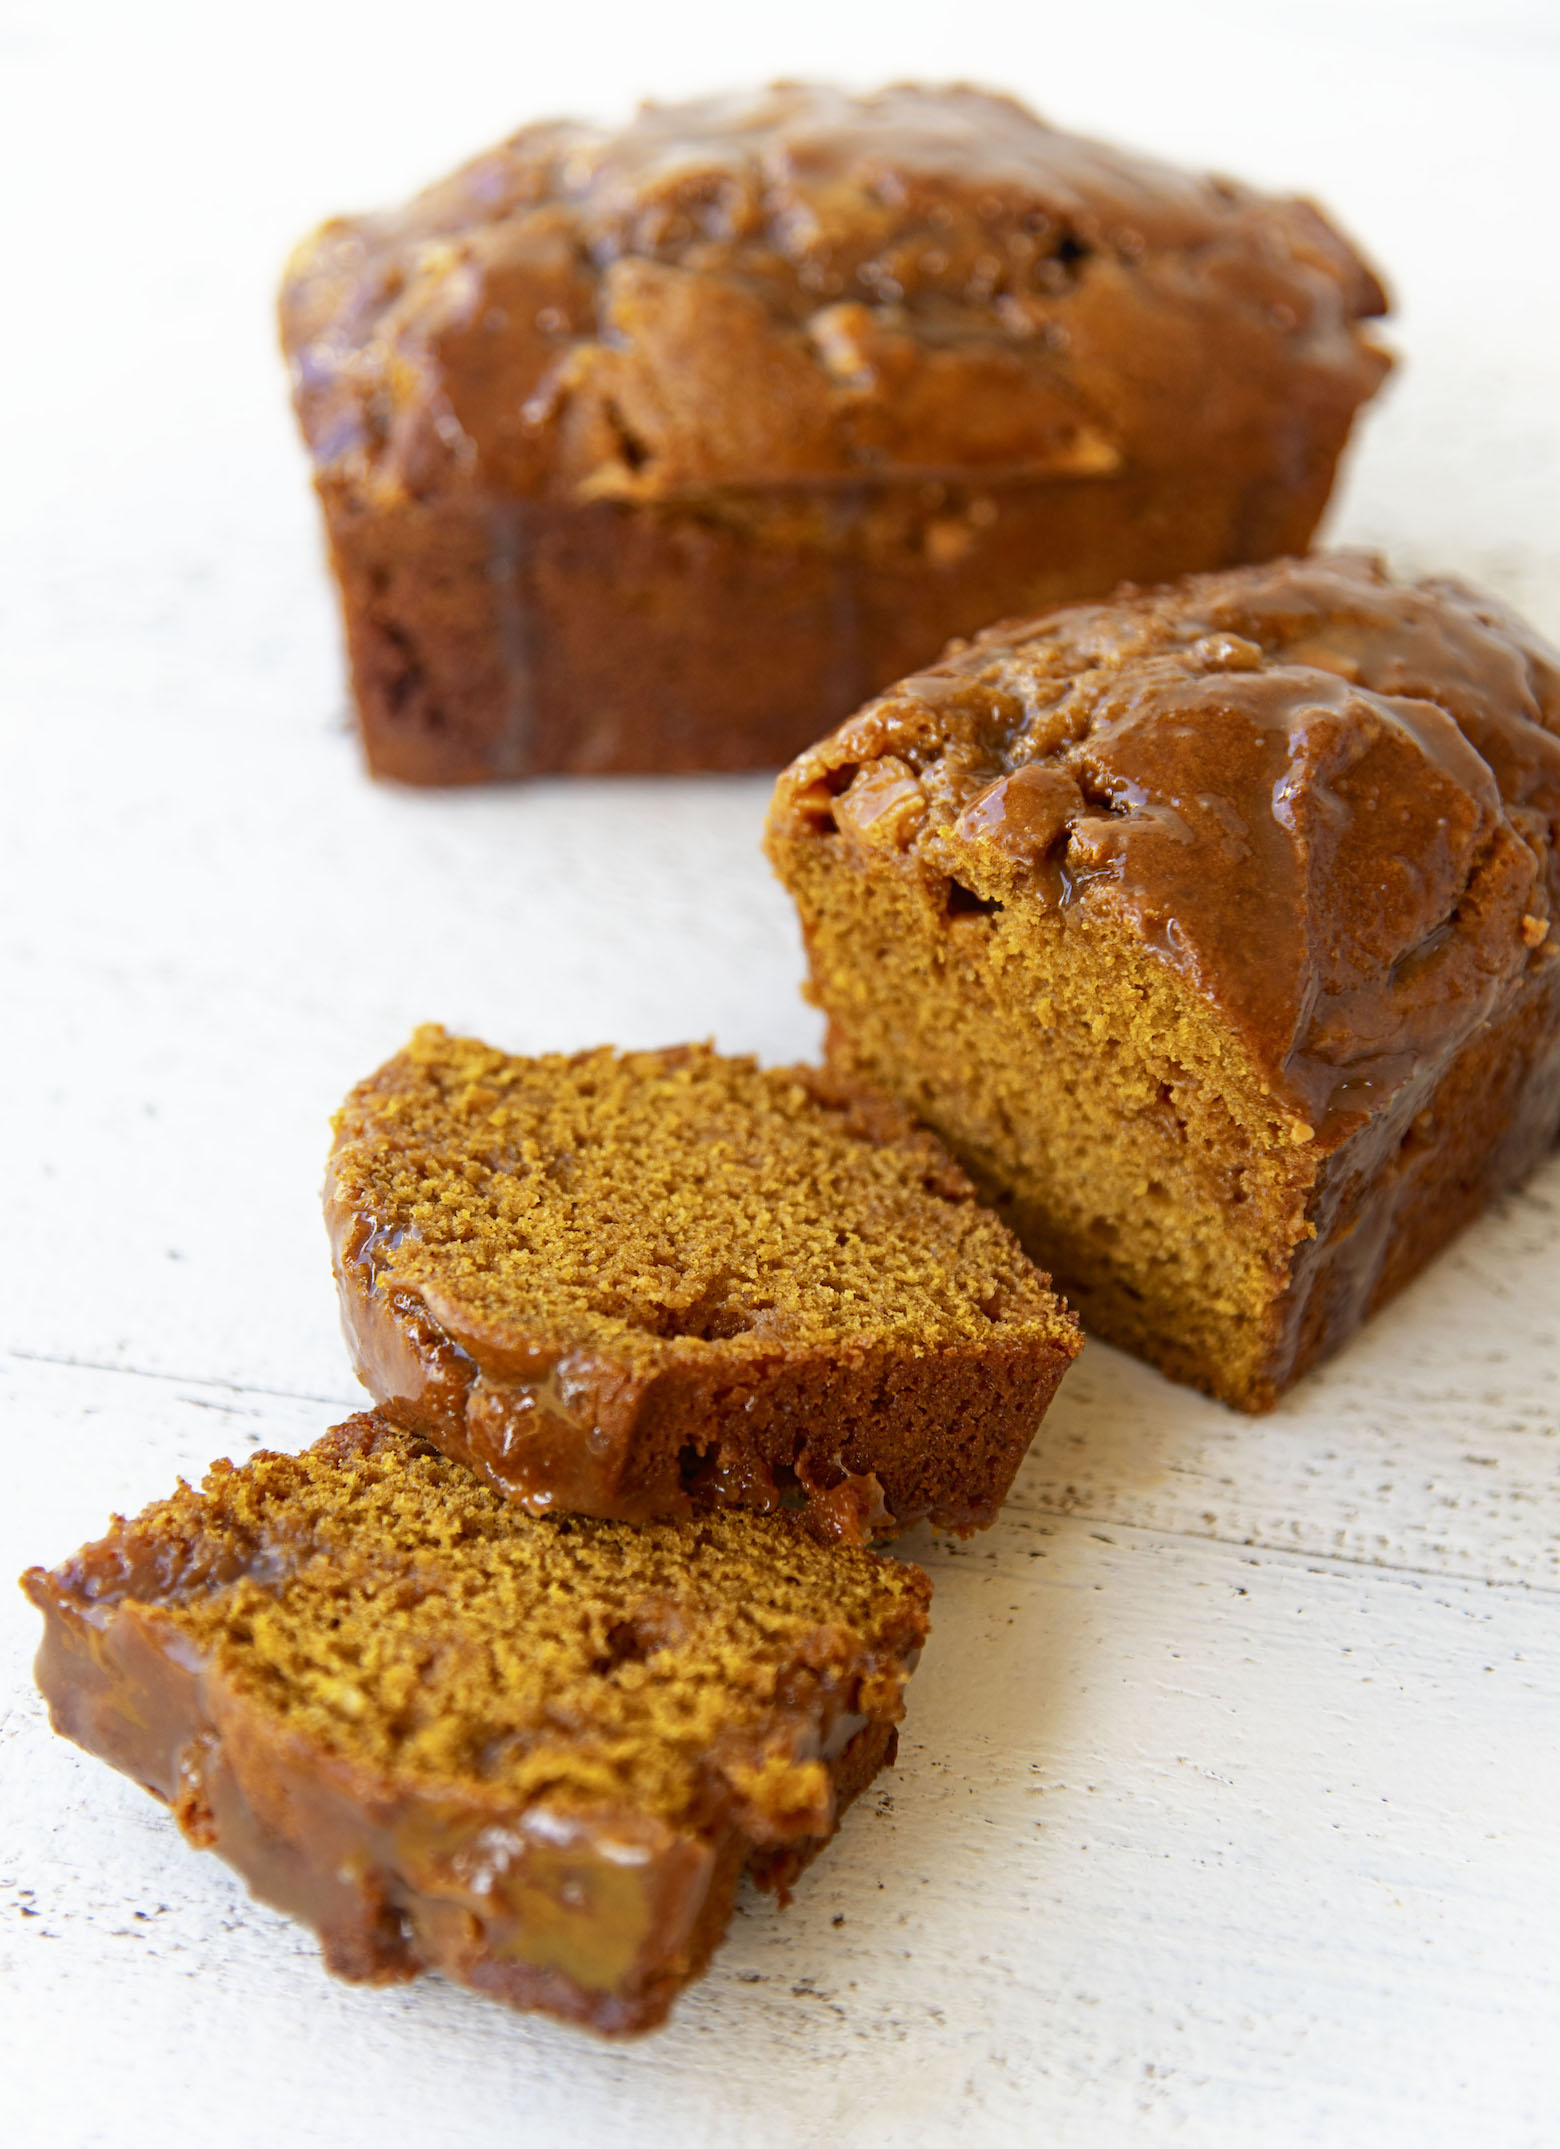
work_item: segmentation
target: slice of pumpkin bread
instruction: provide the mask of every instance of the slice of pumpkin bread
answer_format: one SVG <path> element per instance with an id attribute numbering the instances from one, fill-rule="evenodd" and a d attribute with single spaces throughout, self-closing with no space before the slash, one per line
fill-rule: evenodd
<path id="1" fill-rule="evenodd" d="M 390 1417 L 424 1434 L 530 1508 L 637 1520 L 706 1504 L 772 1508 L 801 1499 L 819 1532 L 857 1539 L 924 1519 L 961 1531 L 990 1523 L 1079 1340 L 1076 1324 L 939 1143 L 890 1102 L 807 1069 L 768 1070 L 700 1048 L 518 1059 L 431 1027 L 351 1095 L 339 1115 L 325 1198 L 345 1329 L 360 1377 Z"/>
<path id="2" fill-rule="evenodd" d="M 1450 583 L 1395 584 L 1373 560 L 1339 555 L 1230 571 L 997 627 L 872 704 L 784 773 L 770 819 L 769 852 L 798 905 L 836 1068 L 885 1087 L 939 1132 L 1095 1330 L 1231 1402 L 1260 1410 L 1413 1275 L 1448 1237 L 1552 1146 L 1560 1116 L 1560 657 L 1502 608 Z"/>
<path id="3" fill-rule="evenodd" d="M 56 1728 L 167 1799 L 190 1842 L 220 1851 L 260 1896 L 317 1928 L 328 1968 L 346 1979 L 393 1983 L 433 1968 L 517 2007 L 539 2008 L 617 2035 L 652 2027 L 721 1941 L 742 1871 L 782 1890 L 834 1831 L 843 1808 L 894 1757 L 903 1688 L 926 1634 L 930 1584 L 919 1569 L 852 1547 L 821 1546 L 796 1517 L 713 1512 L 644 1527 L 528 1515 L 418 1438 L 364 1415 L 336 1428 L 306 1454 L 213 1465 L 200 1492 L 185 1486 L 52 1571 L 30 1570 L 22 1585 L 46 1618 L 37 1674 Z"/>

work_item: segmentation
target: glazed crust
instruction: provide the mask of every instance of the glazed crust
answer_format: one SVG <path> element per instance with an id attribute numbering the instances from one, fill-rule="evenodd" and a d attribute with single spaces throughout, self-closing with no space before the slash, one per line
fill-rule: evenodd
<path id="1" fill-rule="evenodd" d="M 882 992 L 848 957 L 849 889 L 913 884 L 990 915 L 978 958 L 1005 933 L 1063 927 L 1121 950 L 1117 965 L 1165 972 L 1212 1017 L 1272 1115 L 1271 1147 L 1295 1198 L 1271 1250 L 1274 1284 L 1261 1363 L 1239 1377 L 1198 1363 L 1170 1333 L 1133 1339 L 1169 1370 L 1258 1408 L 1345 1337 L 1495 1193 L 1525 1173 L 1554 1141 L 1560 1107 L 1560 658 L 1500 606 L 1452 583 L 1397 584 L 1371 559 L 1342 555 L 1280 562 L 1003 625 L 893 690 L 792 766 L 777 788 L 769 845 L 818 950 L 821 889 L 831 888 L 830 963 L 813 971 L 841 1066 L 907 1093 L 1008 1210 L 1022 1236 L 1109 1334 L 1132 1316 L 1111 1311 L 1109 1265 L 1025 1201 L 991 1153 L 969 1156 L 952 1085 L 937 1100 L 912 1084 L 916 1050 L 892 1067 L 863 1013 Z M 1027 1018 L 1014 1006 L 1001 1015 L 1016 1040 Z M 1163 1068 L 1166 1128 L 1177 1076 Z"/>
<path id="2" fill-rule="evenodd" d="M 1560 656 L 1499 605 L 1449 581 L 1397 584 L 1374 559 L 1348 554 L 1286 560 L 998 626 L 897 687 L 797 762 L 778 785 L 771 822 L 777 840 L 854 828 L 859 847 L 941 877 L 975 874 L 982 894 L 1111 914 L 1197 986 L 1241 1036 L 1263 1074 L 1307 1123 L 1351 1129 L 1404 1083 L 1442 1066 L 1473 1030 L 1513 1001 L 1529 973 L 1549 967 L 1560 908 Z"/>
<path id="3" fill-rule="evenodd" d="M 529 128 L 395 213 L 336 221 L 297 250 L 282 293 L 283 338 L 324 507 L 371 766 L 410 781 L 463 781 L 550 768 L 744 767 L 783 757 L 901 669 L 1000 612 L 1306 544 L 1355 413 L 1388 364 L 1359 326 L 1386 304 L 1373 274 L 1312 206 L 1197 177 L 1058 132 L 1008 100 L 972 90 L 893 89 L 865 99 L 792 84 L 752 96 L 647 110 L 617 135 L 560 123 Z"/>
<path id="4" fill-rule="evenodd" d="M 199 1573 L 187 1535 L 154 1509 L 51 1571 L 30 1569 L 22 1585 L 46 1622 L 36 1673 L 56 1729 L 168 1802 L 186 1839 L 233 1864 L 257 1896 L 314 1928 L 332 1974 L 351 1981 L 393 1984 L 434 1969 L 517 2008 L 540 2009 L 614 2036 L 653 2028 L 721 1942 L 743 1872 L 781 1895 L 833 1833 L 846 1807 L 896 1755 L 899 1694 L 927 1632 L 928 1586 L 917 1570 L 885 1561 L 898 1601 L 885 1590 L 872 1640 L 839 1623 L 820 1630 L 794 1703 L 777 1702 L 751 1738 L 755 1765 L 780 1750 L 819 1757 L 826 1787 L 810 1813 L 765 1816 L 735 1796 L 728 1778 L 742 1779 L 743 1747 L 723 1752 L 700 1815 L 670 1818 L 623 1795 L 570 1805 L 515 1796 L 502 1783 L 375 1766 L 321 1742 L 277 1710 L 216 1651 L 195 1646 L 174 1615 L 182 1598 L 231 1588 L 247 1570 Z M 331 1470 L 396 1461 L 419 1444 L 367 1415 L 334 1429 L 313 1452 Z M 281 1593 L 296 1552 L 272 1542 L 251 1547 L 250 1569 L 262 1590 Z M 774 1525 L 773 1559 L 786 1560 L 789 1524 Z M 457 1612 L 444 1639 L 449 1648 L 480 1646 L 461 1636 Z M 257 1455 L 250 1470 L 291 1460 Z"/>

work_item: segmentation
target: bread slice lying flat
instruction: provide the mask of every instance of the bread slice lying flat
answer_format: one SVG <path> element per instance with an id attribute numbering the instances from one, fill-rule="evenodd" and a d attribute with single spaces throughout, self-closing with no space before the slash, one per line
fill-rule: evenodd
<path id="1" fill-rule="evenodd" d="M 167 1799 L 188 1839 L 229 1859 L 259 1895 L 317 1928 L 328 1967 L 345 1978 L 390 1983 L 433 1968 L 500 1999 L 624 2034 L 653 2026 L 721 1941 L 742 1871 L 782 1890 L 833 1832 L 843 1807 L 894 1757 L 902 1691 L 926 1633 L 930 1585 L 920 1570 L 853 1547 L 821 1545 L 795 1516 L 709 1513 L 643 1526 L 530 1516 L 416 1437 L 362 1415 L 299 1456 L 259 1453 L 240 1469 L 224 1463 L 61 1565 L 23 1578 L 46 1623 L 37 1673 L 56 1728 Z"/>

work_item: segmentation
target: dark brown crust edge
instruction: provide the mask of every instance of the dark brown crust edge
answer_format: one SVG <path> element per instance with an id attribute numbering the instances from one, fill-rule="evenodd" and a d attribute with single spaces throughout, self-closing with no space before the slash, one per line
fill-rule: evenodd
<path id="1" fill-rule="evenodd" d="M 923 1520 L 963 1535 L 992 1524 L 1083 1336 L 1074 1322 L 1054 1338 L 953 1347 L 918 1356 L 889 1345 L 854 1353 L 781 1355 L 758 1371 L 670 1367 L 643 1379 L 603 1358 L 578 1352 L 532 1380 L 484 1368 L 452 1339 L 415 1291 L 374 1286 L 340 1218 L 334 1218 L 331 1243 L 343 1328 L 356 1375 L 391 1421 L 426 1438 L 533 1513 L 555 1511 L 640 1522 L 705 1506 L 737 1505 L 767 1513 L 799 1501 L 818 1537 L 856 1543 L 896 1534 Z"/>
<path id="2" fill-rule="evenodd" d="M 1501 1194 L 1520 1184 L 1560 1142 L 1560 960 L 1552 960 L 1528 977 L 1511 1003 L 1461 1045 L 1429 1092 L 1412 1093 L 1327 1159 L 1310 1207 L 1318 1235 L 1297 1250 L 1264 1383 L 1239 1405 L 1254 1412 L 1269 1409 L 1295 1380 L 1335 1352 Z"/>
<path id="3" fill-rule="evenodd" d="M 691 1505 L 738 1505 L 767 1513 L 798 1500 L 820 1538 L 856 1543 L 896 1534 L 923 1520 L 963 1535 L 990 1526 L 1077 1348 L 1038 1339 L 999 1352 L 974 1345 L 919 1358 L 884 1349 L 847 1360 L 818 1353 L 778 1363 L 757 1379 L 672 1368 L 638 1382 L 603 1360 L 569 1359 L 538 1382 L 489 1375 L 456 1344 L 413 1291 L 369 1290 L 350 1260 L 336 1263 L 343 1324 L 357 1375 L 391 1421 L 423 1436 L 533 1512 L 569 1512 L 636 1522 L 685 1511 Z"/>
<path id="4" fill-rule="evenodd" d="M 641 505 L 449 498 L 375 506 L 334 477 L 318 483 L 364 751 L 371 773 L 416 785 L 463 784 L 549 773 L 667 773 L 776 768 L 845 718 L 866 699 L 994 618 L 1106 593 L 1124 579 L 1144 583 L 1304 550 L 1325 505 L 1353 414 L 1350 409 L 1287 481 L 1243 471 L 1150 472 L 988 485 L 887 483 L 831 487 L 826 512 L 839 531 L 833 545 L 764 542 L 752 515 L 733 520 L 715 504 Z M 885 554 L 862 533 L 885 512 L 900 534 Z M 959 557 L 936 557 L 932 528 L 963 531 Z"/>
<path id="5" fill-rule="evenodd" d="M 680 1827 L 630 1809 L 573 1814 L 517 1812 L 497 1794 L 443 1799 L 326 1755 L 269 1722 L 200 1660 L 152 1604 L 95 1602 L 66 1569 L 28 1570 L 21 1587 L 45 1618 L 35 1675 L 56 1731 L 128 1775 L 169 1805 L 187 1841 L 219 1852 L 259 1898 L 315 1929 L 328 1970 L 347 1981 L 392 1984 L 435 1970 L 516 2008 L 541 2010 L 613 2037 L 636 2034 L 661 2023 L 678 1993 L 704 1969 L 726 1930 L 742 1873 L 786 1899 L 792 1882 L 835 1832 L 841 1815 L 897 1753 L 897 1726 L 875 1717 L 839 1716 L 826 1760 L 833 1813 L 827 1830 L 759 1844 L 726 1812 L 700 1828 Z M 926 1633 L 924 1609 L 906 1624 L 897 1668 L 908 1673 Z"/>
<path id="6" fill-rule="evenodd" d="M 533 1513 L 561 1512 L 639 1523 L 700 1507 L 739 1506 L 762 1512 L 799 1504 L 818 1538 L 857 1543 L 899 1534 L 924 1520 L 963 1536 L 991 1525 L 1083 1336 L 1077 1321 L 1060 1300 L 1044 1334 L 992 1327 L 989 1339 L 916 1352 L 899 1343 L 799 1351 L 780 1345 L 757 1356 L 664 1364 L 646 1375 L 600 1351 L 565 1352 L 516 1331 L 485 1346 L 458 1327 L 458 1313 L 428 1302 L 420 1290 L 377 1272 L 372 1251 L 383 1224 L 342 1188 L 337 1165 L 365 1136 L 360 1103 L 397 1084 L 400 1055 L 355 1088 L 341 1110 L 324 1184 L 324 1211 L 344 1335 L 357 1377 L 392 1423 L 422 1435 Z M 929 1191 L 951 1202 L 974 1202 L 974 1186 L 940 1140 L 883 1091 L 822 1068 L 785 1069 L 859 1142 L 911 1150 Z M 670 1063 L 696 1047 L 673 1047 L 655 1057 Z"/>

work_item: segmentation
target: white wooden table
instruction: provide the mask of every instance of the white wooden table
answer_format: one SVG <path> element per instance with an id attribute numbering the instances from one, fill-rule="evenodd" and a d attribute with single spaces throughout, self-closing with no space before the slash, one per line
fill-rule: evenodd
<path id="1" fill-rule="evenodd" d="M 5 1137 L 0 1359 L 9 1486 L 0 1510 L 0 1574 L 67 1550 L 218 1454 L 303 1443 L 353 1405 L 315 1207 L 329 1110 L 425 1017 L 522 1049 L 705 1036 L 779 1060 L 815 1049 L 791 920 L 756 851 L 762 781 L 553 784 L 489 796 L 407 796 L 366 784 L 345 730 L 333 624 L 267 318 L 284 245 L 317 214 L 394 195 L 529 114 L 783 72 L 1007 79 L 1058 117 L 1329 198 L 1395 277 L 1405 373 L 1364 438 L 1334 530 L 1494 584 L 1560 636 L 1560 281 L 1555 242 L 1560 51 L 1552 5 L 1123 9 L 1101 16 L 799 5 L 777 26 L 698 6 L 677 29 L 614 1 L 563 25 L 526 8 L 48 6 L 29 0 L 0 22 L 8 434 L 0 509 Z M 382 1994 L 329 1984 L 310 1940 L 185 1846 L 152 1800 L 49 1734 L 28 1677 L 36 1624 L 19 1597 L 0 1595 L 0 2133 L 19 2144 L 591 2144 L 1240 2143 L 1548 2145 L 1560 2137 L 1560 1165 L 1479 1225 L 1347 1353 L 1265 1421 L 1244 1422 L 1095 1344 L 1069 1378 L 999 1526 L 966 1547 L 916 1541 L 937 1582 L 936 1635 L 914 1687 L 898 1771 L 867 1799 L 786 1912 L 748 1900 L 712 1973 L 657 2038 L 611 2049 L 430 1980 Z"/>

